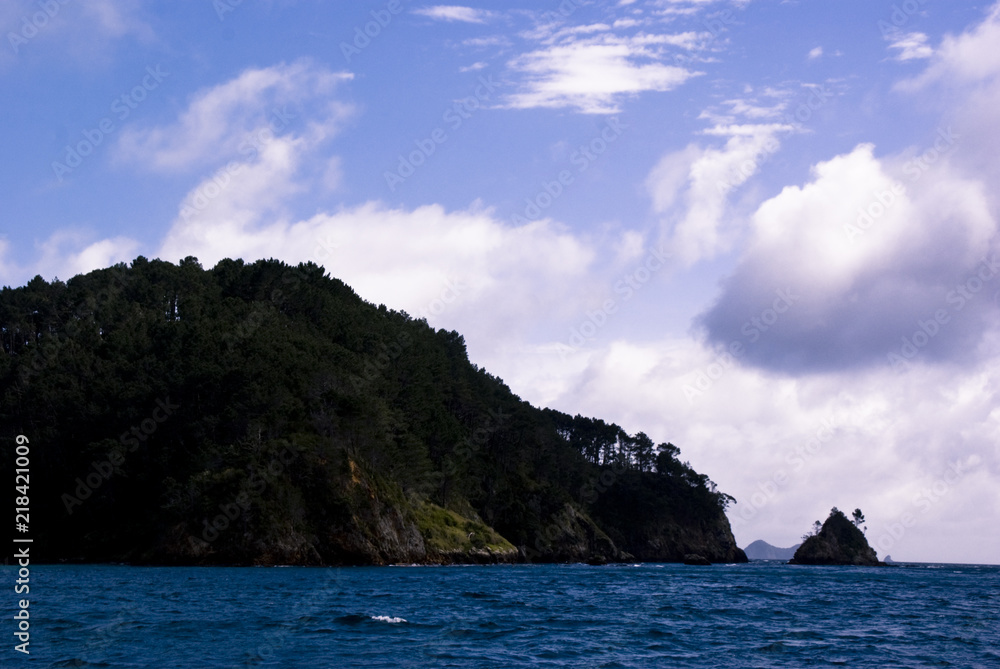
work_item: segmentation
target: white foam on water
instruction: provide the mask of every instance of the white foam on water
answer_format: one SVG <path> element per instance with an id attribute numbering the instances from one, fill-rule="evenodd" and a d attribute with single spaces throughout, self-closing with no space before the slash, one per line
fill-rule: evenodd
<path id="1" fill-rule="evenodd" d="M 371 616 L 372 620 L 394 624 L 403 623 L 407 623 L 407 620 L 399 617 L 381 616 Z"/>

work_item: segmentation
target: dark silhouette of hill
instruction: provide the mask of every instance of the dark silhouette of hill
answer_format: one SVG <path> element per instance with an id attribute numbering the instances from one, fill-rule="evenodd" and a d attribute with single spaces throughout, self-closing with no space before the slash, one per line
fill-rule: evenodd
<path id="1" fill-rule="evenodd" d="M 800 544 L 787 548 L 776 547 L 762 540 L 757 540 L 746 547 L 744 550 L 749 560 L 791 560 Z"/>
<path id="2" fill-rule="evenodd" d="M 875 551 L 871 548 L 862 532 L 845 514 L 834 507 L 818 533 L 805 539 L 789 563 L 793 564 L 824 565 L 845 565 L 878 566 L 884 564 L 879 562 Z"/>
<path id="3" fill-rule="evenodd" d="M 12 463 L 15 434 L 30 438 L 33 555 L 38 559 L 193 564 L 380 564 L 393 562 L 631 560 L 679 561 L 694 552 L 715 561 L 744 561 L 723 511 L 732 499 L 678 458 L 680 450 L 600 420 L 532 407 L 497 378 L 469 361 L 463 337 L 382 305 L 371 305 L 317 265 L 225 260 L 205 271 L 193 257 L 175 264 L 139 257 L 133 262 L 50 283 L 37 276 L 25 286 L 0 290 L 0 456 Z"/>

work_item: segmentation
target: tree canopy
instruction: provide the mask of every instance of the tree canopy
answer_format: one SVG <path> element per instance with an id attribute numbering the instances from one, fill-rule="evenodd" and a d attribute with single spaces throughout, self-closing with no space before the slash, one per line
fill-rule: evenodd
<path id="1" fill-rule="evenodd" d="M 223 556 L 253 550 L 262 537 L 278 537 L 290 527 L 322 544 L 323 532 L 353 517 L 350 484 L 362 475 L 383 498 L 421 499 L 477 516 L 517 546 L 530 545 L 567 503 L 575 505 L 626 547 L 648 539 L 650 518 L 636 515 L 635 508 L 680 523 L 718 522 L 731 499 L 681 459 L 673 443 L 656 444 L 643 432 L 632 435 L 611 422 L 529 406 L 496 377 L 469 362 L 462 334 L 431 328 L 426 321 L 364 300 L 312 262 L 291 266 L 275 260 L 223 260 L 207 271 L 192 257 L 175 264 L 141 258 L 64 281 L 35 278 L 22 287 L 0 289 L 0 436 L 5 457 L 10 457 L 14 434 L 29 434 L 33 444 L 33 512 L 39 520 L 39 550 L 54 558 L 81 556 L 96 560 L 155 554 L 180 537 L 202 537 L 205 523 L 237 500 L 252 497 L 214 548 Z"/>

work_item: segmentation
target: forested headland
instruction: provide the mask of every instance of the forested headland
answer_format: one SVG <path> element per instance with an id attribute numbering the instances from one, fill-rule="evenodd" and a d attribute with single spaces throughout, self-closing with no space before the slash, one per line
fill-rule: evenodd
<path id="1" fill-rule="evenodd" d="M 354 564 L 605 560 L 676 561 L 693 552 L 715 561 L 744 561 L 723 511 L 734 500 L 680 459 L 679 449 L 598 419 L 533 407 L 468 358 L 463 337 L 382 305 L 369 304 L 318 265 L 224 260 L 207 271 L 192 257 L 175 264 L 142 258 L 59 282 L 36 277 L 24 286 L 0 290 L 0 457 L 12 464 L 16 434 L 31 439 L 31 553 L 40 561 L 120 561 L 171 564 Z"/>

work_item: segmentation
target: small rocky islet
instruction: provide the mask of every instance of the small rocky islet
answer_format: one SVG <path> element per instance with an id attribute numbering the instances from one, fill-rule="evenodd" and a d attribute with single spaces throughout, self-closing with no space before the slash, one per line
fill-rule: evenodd
<path id="1" fill-rule="evenodd" d="M 869 544 L 864 534 L 858 526 L 861 523 L 853 522 L 841 511 L 834 507 L 818 532 L 805 538 L 804 542 L 799 546 L 789 564 L 800 565 L 886 566 L 886 562 L 880 562 L 875 551 Z"/>

